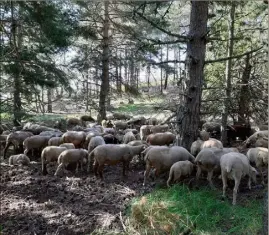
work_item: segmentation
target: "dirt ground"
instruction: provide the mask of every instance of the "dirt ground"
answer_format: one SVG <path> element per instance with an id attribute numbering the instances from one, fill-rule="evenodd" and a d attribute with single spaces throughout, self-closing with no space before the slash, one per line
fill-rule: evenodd
<path id="1" fill-rule="evenodd" d="M 1 216 L 0 220 L 1 228 L 1 235 L 13 235 L 17 234 L 24 235 L 58 234 L 61 235 L 90 234 L 96 229 L 104 229 L 116 231 L 123 231 L 121 220 L 121 215 L 124 215 L 125 208 L 132 198 L 150 192 L 153 188 L 153 184 L 148 184 L 147 188 L 142 188 L 144 166 L 141 164 L 131 164 L 127 179 L 123 180 L 121 174 L 122 170 L 121 166 L 109 166 L 105 167 L 104 174 L 105 182 L 101 181 L 91 174 L 80 172 L 76 175 L 73 171 L 68 171 L 64 177 L 56 177 L 53 175 L 56 169 L 56 165 L 48 167 L 49 175 L 45 176 L 41 175 L 41 164 L 38 162 L 32 162 L 30 167 L 9 166 L 6 159 L 1 165 L 0 173 L 1 179 Z M 245 189 L 246 184 L 243 183 L 238 199 L 238 204 L 244 204 L 249 197 L 259 200 L 263 200 L 264 191 L 259 186 L 251 191 Z M 228 192 L 231 200 L 233 182 Z M 191 182 L 190 185 L 194 190 L 198 186 Z M 201 180 L 199 186 L 207 184 L 205 180 Z M 221 196 L 221 180 L 218 186 Z"/>

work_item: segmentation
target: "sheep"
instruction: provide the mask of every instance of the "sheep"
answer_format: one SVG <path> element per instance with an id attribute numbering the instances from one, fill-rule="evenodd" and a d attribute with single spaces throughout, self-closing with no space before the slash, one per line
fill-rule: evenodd
<path id="1" fill-rule="evenodd" d="M 108 135 L 104 135 L 103 137 L 106 144 L 118 144 L 119 142 L 119 141 L 116 137 L 111 134 L 106 134 Z"/>
<path id="2" fill-rule="evenodd" d="M 147 120 L 147 124 L 152 125 L 154 126 L 158 124 L 158 120 L 155 118 L 150 118 Z"/>
<path id="3" fill-rule="evenodd" d="M 6 144 L 4 150 L 4 155 L 3 153 L 4 159 L 5 159 L 7 151 L 11 144 L 15 146 L 14 147 L 16 153 L 20 151 L 21 152 L 23 152 L 23 141 L 28 137 L 32 136 L 34 135 L 30 132 L 22 131 L 16 131 L 16 132 L 9 134 L 6 139 Z"/>
<path id="4" fill-rule="evenodd" d="M 263 130 L 265 131 L 258 131 L 256 132 L 247 139 L 244 143 L 246 147 L 255 147 L 253 146 L 258 147 L 265 147 L 267 146 L 268 148 L 268 141 L 267 139 L 267 144 L 266 144 L 266 140 L 263 140 L 263 138 L 267 138 L 268 140 L 268 130 Z M 260 146 L 259 146 L 258 146 L 256 145 L 261 145 Z M 266 146 L 261 146 L 262 145 L 264 145 Z M 258 144 L 255 143 L 258 142 Z"/>
<path id="5" fill-rule="evenodd" d="M 80 117 L 80 121 L 84 127 L 85 125 L 86 127 L 85 123 L 86 125 L 86 122 L 95 122 L 95 121 L 91 116 L 87 115 L 84 115 Z"/>
<path id="6" fill-rule="evenodd" d="M 104 128 L 103 130 L 104 134 L 110 134 L 114 135 L 116 132 L 113 128 Z"/>
<path id="7" fill-rule="evenodd" d="M 44 148 L 41 154 L 41 158 L 42 170 L 43 175 L 46 175 L 48 173 L 47 170 L 46 165 L 48 162 L 52 162 L 57 161 L 59 156 L 63 151 L 67 150 L 67 148 L 65 147 L 52 146 L 48 146 Z"/>
<path id="8" fill-rule="evenodd" d="M 84 148 L 87 149 L 90 141 L 91 139 L 92 138 L 96 136 L 100 136 L 101 134 L 98 132 L 90 131 L 92 132 L 89 132 L 86 136 L 86 138 L 84 144 Z"/>
<path id="9" fill-rule="evenodd" d="M 92 137 L 89 143 L 88 147 L 88 151 L 89 153 L 95 148 L 100 145 L 105 145 L 105 142 L 103 137 L 101 136 L 94 136 L 96 137 Z"/>
<path id="10" fill-rule="evenodd" d="M 132 146 L 125 144 L 116 145 L 112 144 L 108 144 L 104 145 L 100 145 L 98 146 L 89 154 L 88 159 L 88 166 L 87 170 L 89 173 L 90 164 L 93 160 L 93 158 L 95 163 L 94 166 L 94 172 L 97 177 L 99 173 L 100 178 L 103 180 L 103 169 L 105 164 L 112 165 L 114 165 L 120 162 L 124 163 L 123 164 L 123 170 L 122 175 L 125 176 L 125 168 L 129 169 L 128 168 L 129 164 L 133 157 L 134 156 L 142 152 L 146 147 L 145 145 L 133 146 Z"/>
<path id="11" fill-rule="evenodd" d="M 209 140 L 205 141 L 204 142 L 201 146 L 201 149 L 205 148 L 209 148 L 216 147 L 222 149 L 223 147 L 223 143 L 222 145 L 221 141 L 218 140 L 213 138 L 209 138 Z"/>
<path id="12" fill-rule="evenodd" d="M 50 136 L 41 136 L 35 135 L 37 136 L 32 136 L 25 139 L 23 143 L 24 150 L 24 154 L 27 155 L 30 150 L 32 151 L 32 156 L 33 154 L 33 150 L 35 149 L 39 151 L 40 153 L 47 145 L 48 147 L 48 142 L 50 138 Z"/>
<path id="13" fill-rule="evenodd" d="M 62 136 L 63 140 L 63 143 L 72 143 L 74 144 L 76 148 L 82 148 L 84 144 L 86 137 L 86 133 L 82 131 L 78 132 L 74 131 L 69 131 L 63 134 L 65 135 Z"/>
<path id="14" fill-rule="evenodd" d="M 57 169 L 55 173 L 55 176 L 58 176 L 60 171 L 66 168 L 68 164 L 72 163 L 76 163 L 76 173 L 78 173 L 78 166 L 80 163 L 81 169 L 82 172 L 83 168 L 82 164 L 85 162 L 87 162 L 88 151 L 84 149 L 67 149 L 60 154 L 58 158 L 58 165 Z"/>
<path id="15" fill-rule="evenodd" d="M 152 126 L 150 129 L 151 133 L 154 134 L 159 133 L 163 133 L 168 131 L 169 127 L 166 123 L 165 125 L 160 125 Z"/>
<path id="16" fill-rule="evenodd" d="M 69 129 L 72 131 L 77 131 L 75 132 L 84 131 L 84 127 L 80 126 L 81 125 L 77 125 Z"/>
<path id="17" fill-rule="evenodd" d="M 65 147 L 67 149 L 75 149 L 75 145 L 72 143 L 64 143 L 58 146 L 61 147 Z"/>
<path id="18" fill-rule="evenodd" d="M 19 154 L 17 155 L 13 155 L 9 157 L 9 165 L 28 165 L 26 166 L 30 165 L 30 159 L 24 154 Z"/>
<path id="19" fill-rule="evenodd" d="M 134 140 L 130 142 L 129 141 L 128 145 L 133 146 L 143 145 L 147 145 L 148 146 L 147 142 L 146 141 L 138 140 Z"/>
<path id="20" fill-rule="evenodd" d="M 154 146 L 148 150 L 144 159 L 145 159 L 146 163 L 146 169 L 144 173 L 144 181 L 143 185 L 147 184 L 146 183 L 146 179 L 148 178 L 151 168 L 155 168 L 155 176 L 158 176 L 160 173 L 168 171 L 175 162 L 187 160 L 190 160 L 193 164 L 195 160 L 194 156 L 189 153 L 185 148 L 178 146 L 174 146 L 170 148 L 165 146 Z"/>
<path id="21" fill-rule="evenodd" d="M 146 140 L 147 136 L 150 135 L 150 127 L 151 129 L 152 125 L 142 125 L 140 128 L 140 136 L 141 140 Z"/>
<path id="22" fill-rule="evenodd" d="M 261 175 L 262 179 L 262 183 L 264 186 L 264 177 L 262 171 L 262 167 L 264 166 L 268 166 L 268 149 L 266 148 L 261 147 L 258 147 L 254 148 L 250 148 L 247 153 L 247 156 L 250 162 L 250 163 L 255 164 L 258 170 Z"/>
<path id="23" fill-rule="evenodd" d="M 173 133 L 169 132 L 164 132 L 166 133 L 161 133 L 151 134 L 147 137 L 146 142 L 152 145 L 168 145 L 168 146 L 174 142 L 176 137 Z"/>
<path id="24" fill-rule="evenodd" d="M 112 128 L 114 125 L 114 123 L 110 120 L 102 120 L 101 124 L 103 128 Z"/>
<path id="25" fill-rule="evenodd" d="M 62 144 L 62 137 L 54 137 L 50 138 L 48 142 L 48 146 L 60 146 L 58 145 Z"/>
<path id="26" fill-rule="evenodd" d="M 132 141 L 135 140 L 136 140 L 135 135 L 134 136 L 133 132 L 129 131 L 131 132 L 127 132 L 123 137 L 123 144 L 127 144 Z"/>
<path id="27" fill-rule="evenodd" d="M 268 125 L 263 124 L 258 126 L 260 131 L 268 130 Z"/>
<path id="28" fill-rule="evenodd" d="M 264 137 L 258 137 L 258 139 L 256 141 L 254 146 L 257 147 L 261 147 L 268 148 L 268 138 Z"/>
<path id="29" fill-rule="evenodd" d="M 190 151 L 193 156 L 197 156 L 200 151 L 201 151 L 201 147 L 204 142 L 204 141 L 198 138 L 197 140 L 192 143 Z"/>
<path id="30" fill-rule="evenodd" d="M 0 137 L 0 146 L 1 150 L 3 146 L 4 147 L 6 144 L 7 139 L 8 135 L 1 134 Z"/>
<path id="31" fill-rule="evenodd" d="M 74 126 L 82 124 L 81 123 L 81 121 L 77 118 L 68 118 L 67 121 L 67 126 L 70 127 Z"/>
<path id="32" fill-rule="evenodd" d="M 213 172 L 216 171 L 216 172 L 220 171 L 220 160 L 221 156 L 227 153 L 238 151 L 233 148 L 225 148 L 221 149 L 214 147 L 210 148 L 206 148 L 202 149 L 196 157 L 195 162 L 197 166 L 196 180 L 198 180 L 202 171 L 207 171 L 207 179 L 211 188 L 215 188 L 212 181 Z"/>
<path id="33" fill-rule="evenodd" d="M 128 123 L 126 122 L 118 121 L 117 120 L 114 124 L 115 129 L 118 130 L 124 130 L 128 128 Z"/>
<path id="34" fill-rule="evenodd" d="M 181 176 L 190 176 L 193 170 L 194 166 L 194 164 L 187 160 L 183 161 L 180 161 L 173 164 L 170 169 L 169 176 L 169 177 L 167 181 L 167 187 L 170 187 L 170 183 L 173 179 L 175 182 L 180 180 Z"/>
<path id="35" fill-rule="evenodd" d="M 210 135 L 209 134 L 207 131 L 201 130 L 203 131 L 200 131 L 199 135 L 202 141 L 206 141 L 209 140 Z"/>
<path id="36" fill-rule="evenodd" d="M 236 206 L 236 200 L 238 188 L 242 177 L 246 175 L 249 177 L 248 184 L 249 189 L 251 189 L 251 178 L 255 184 L 256 182 L 256 176 L 257 172 L 256 169 L 251 166 L 247 157 L 243 154 L 234 152 L 230 152 L 230 153 L 225 154 L 221 157 L 220 161 L 221 173 L 223 185 L 223 197 L 225 197 L 225 195 L 227 187 L 227 178 L 229 178 L 234 179 L 235 183 L 235 185 L 233 191 L 233 200 L 232 204 Z"/>
<path id="37" fill-rule="evenodd" d="M 64 134 L 62 132 L 57 130 L 52 130 L 54 131 L 43 131 L 38 135 L 41 136 L 50 136 L 51 138 L 54 137 L 60 137 Z"/>
<path id="38" fill-rule="evenodd" d="M 135 135 L 138 134 L 138 130 L 134 129 L 125 129 L 123 132 L 123 134 L 126 134 L 127 132 L 131 132 Z"/>
<path id="39" fill-rule="evenodd" d="M 49 127 L 38 125 L 40 124 L 36 124 L 30 123 L 29 122 L 27 123 L 23 126 L 23 131 L 26 131 L 31 132 L 35 135 L 39 135 L 41 132 L 48 131 L 54 132 L 56 130 L 54 129 Z"/>

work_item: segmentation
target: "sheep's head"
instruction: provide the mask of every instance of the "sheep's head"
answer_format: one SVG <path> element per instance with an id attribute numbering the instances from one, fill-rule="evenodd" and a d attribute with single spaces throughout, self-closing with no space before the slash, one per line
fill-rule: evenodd
<path id="1" fill-rule="evenodd" d="M 256 184 L 257 180 L 256 182 L 256 176 L 258 173 L 256 169 L 254 167 L 250 166 L 250 176 L 253 182 Z"/>

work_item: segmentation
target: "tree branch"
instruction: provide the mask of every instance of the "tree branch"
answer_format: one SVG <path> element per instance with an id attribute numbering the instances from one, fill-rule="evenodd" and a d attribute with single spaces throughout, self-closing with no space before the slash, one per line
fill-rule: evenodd
<path id="1" fill-rule="evenodd" d="M 244 56 L 255 52 L 258 51 L 263 48 L 263 47 L 263 46 L 256 49 L 250 51 L 242 54 L 229 57 L 221 58 L 215 60 L 211 60 L 205 61 L 205 64 L 220 62 L 229 60 L 230 59 L 240 58 Z"/>

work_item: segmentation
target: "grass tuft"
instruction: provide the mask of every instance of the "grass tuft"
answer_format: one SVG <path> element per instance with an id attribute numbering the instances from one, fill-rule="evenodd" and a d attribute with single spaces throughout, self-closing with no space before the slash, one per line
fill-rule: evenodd
<path id="1" fill-rule="evenodd" d="M 176 185 L 168 189 L 159 189 L 141 198 L 135 199 L 129 209 L 128 213 L 130 225 L 140 234 L 216 234 L 258 234 L 262 227 L 262 201 L 251 200 L 251 203 L 247 203 L 243 205 L 232 206 L 230 200 L 221 201 L 220 192 L 215 192 L 207 188 L 203 188 L 198 190 L 192 191 L 188 187 Z"/>

